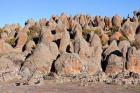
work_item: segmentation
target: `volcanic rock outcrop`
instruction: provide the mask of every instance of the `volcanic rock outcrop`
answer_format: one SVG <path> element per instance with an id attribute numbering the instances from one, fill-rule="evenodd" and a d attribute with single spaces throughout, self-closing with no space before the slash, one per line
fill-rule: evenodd
<path id="1" fill-rule="evenodd" d="M 139 76 L 140 78 L 140 49 L 139 51 L 140 45 L 140 17 L 139 12 L 135 12 L 134 17 L 130 18 L 130 17 L 122 19 L 120 16 L 116 15 L 112 17 L 105 17 L 97 16 L 93 17 L 88 15 L 83 15 L 69 16 L 63 13 L 59 16 L 53 16 L 48 20 L 44 18 L 40 19 L 39 22 L 36 22 L 32 19 L 27 20 L 24 27 L 19 26 L 18 24 L 6 25 L 0 29 L 0 82 L 8 82 L 15 79 L 24 83 L 29 84 L 35 84 L 43 80 L 45 76 L 52 74 L 59 76 L 89 76 L 93 76 L 92 79 L 93 80 L 101 81 L 109 83 L 109 82 L 122 83 L 124 79 L 129 82 L 131 77 L 132 79 L 129 84 L 140 84 L 140 82 L 131 83 L 135 81 L 140 81 Z M 137 75 L 136 79 L 133 75 Z M 125 76 L 128 75 L 127 79 Z"/>

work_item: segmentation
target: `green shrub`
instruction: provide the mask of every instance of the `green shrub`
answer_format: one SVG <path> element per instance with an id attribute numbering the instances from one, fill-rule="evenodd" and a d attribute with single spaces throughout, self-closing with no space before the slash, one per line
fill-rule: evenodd
<path id="1" fill-rule="evenodd" d="M 33 26 L 28 29 L 31 31 L 27 32 L 28 38 L 29 40 L 35 37 L 38 37 L 39 36 L 41 31 L 40 28 Z"/>
<path id="2" fill-rule="evenodd" d="M 109 44 L 108 43 L 108 41 L 106 40 L 101 40 L 102 46 Z"/>
<path id="3" fill-rule="evenodd" d="M 8 39 L 6 42 L 12 46 L 15 46 L 16 40 L 17 39 L 13 37 L 13 38 Z"/>
<path id="4" fill-rule="evenodd" d="M 101 35 L 101 31 L 98 29 L 83 29 L 83 33 L 89 33 L 93 32 L 98 35 L 100 36 Z"/>
<path id="5" fill-rule="evenodd" d="M 121 36 L 119 39 L 120 41 L 127 40 L 129 39 L 125 36 Z"/>
<path id="6" fill-rule="evenodd" d="M 110 36 L 111 36 L 116 32 L 118 32 L 119 28 L 120 27 L 114 26 L 110 28 L 107 34 Z"/>

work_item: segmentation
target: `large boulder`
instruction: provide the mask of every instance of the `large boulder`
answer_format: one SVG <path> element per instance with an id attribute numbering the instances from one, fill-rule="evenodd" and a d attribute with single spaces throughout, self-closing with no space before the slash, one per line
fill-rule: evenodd
<path id="1" fill-rule="evenodd" d="M 60 17 L 61 20 L 63 25 L 64 25 L 66 29 L 69 29 L 69 25 L 68 16 L 64 13 L 62 13 Z"/>
<path id="2" fill-rule="evenodd" d="M 17 49 L 19 49 L 20 52 L 22 52 L 22 50 L 28 39 L 28 36 L 26 31 L 29 29 L 25 27 L 19 31 L 16 38 L 17 38 L 16 50 Z"/>
<path id="3" fill-rule="evenodd" d="M 128 50 L 131 46 L 130 47 L 130 42 L 126 40 L 122 40 L 124 41 L 120 41 L 118 45 L 119 49 L 122 53 L 122 54 L 125 59 L 128 51 Z"/>
<path id="4" fill-rule="evenodd" d="M 16 53 L 12 52 L 8 54 L 6 54 L 0 57 L 0 82 L 9 82 L 15 80 L 20 80 L 21 78 L 20 74 L 19 76 L 19 71 L 21 67 L 21 66 L 23 63 L 25 59 L 25 58 L 24 54 Z"/>
<path id="5" fill-rule="evenodd" d="M 62 54 L 56 61 L 55 64 L 55 68 L 58 75 L 75 75 L 82 74 L 82 73 L 84 70 L 84 64 L 80 58 L 78 54 L 74 53 L 66 53 Z"/>
<path id="6" fill-rule="evenodd" d="M 131 47 L 128 51 L 128 55 L 127 68 L 129 71 L 136 73 L 140 73 L 140 59 L 139 61 L 140 57 L 139 53 L 140 51 L 137 51 L 135 47 Z"/>
<path id="7" fill-rule="evenodd" d="M 116 15 L 114 17 L 113 15 L 112 21 L 112 25 L 117 27 L 121 27 L 121 24 L 122 20 L 120 16 Z"/>
<path id="8" fill-rule="evenodd" d="M 89 59 L 88 64 L 88 73 L 90 74 L 94 74 L 99 71 L 102 71 L 101 65 L 102 55 L 103 50 L 102 49 L 102 45 L 100 39 L 98 35 L 94 34 L 94 35 L 91 42 L 90 47 L 90 51 L 91 53 L 89 58 L 87 59 Z"/>
<path id="9" fill-rule="evenodd" d="M 33 77 L 32 76 L 36 75 L 36 77 L 39 73 L 39 78 L 41 74 L 43 78 L 43 75 L 47 75 L 49 72 L 50 74 L 50 72 L 52 65 L 53 62 L 56 58 L 58 54 L 58 49 L 57 45 L 53 42 L 51 43 L 47 45 L 43 44 L 44 43 L 39 44 L 35 50 L 34 50 L 33 54 L 26 59 L 23 66 L 22 67 L 20 71 L 20 73 L 23 78 L 23 79 L 28 80 L 29 80 Z"/>
<path id="10" fill-rule="evenodd" d="M 103 53 L 104 57 L 106 58 L 114 51 L 119 50 L 118 45 L 117 47 L 117 43 L 114 39 L 114 41 L 112 41 L 110 45 L 108 47 Z"/>
<path id="11" fill-rule="evenodd" d="M 15 61 L 10 60 L 10 59 L 4 56 L 2 57 L 0 57 L 0 82 L 9 82 L 13 80 L 19 80 L 21 78 L 20 75 L 18 75 L 20 67 L 19 64 Z"/>
<path id="12" fill-rule="evenodd" d="M 135 33 L 139 32 L 137 31 L 138 23 L 138 19 L 137 19 L 133 22 L 131 22 L 129 18 L 127 20 L 122 26 L 121 30 L 124 36 L 126 36 L 130 42 L 133 42 L 135 39 Z"/>
<path id="13" fill-rule="evenodd" d="M 86 40 L 82 37 L 82 29 L 80 25 L 78 23 L 75 28 L 76 36 L 75 34 L 74 43 L 74 52 L 79 54 L 80 58 L 84 58 L 83 59 L 89 56 L 90 52 L 89 49 L 89 45 Z"/>
<path id="14" fill-rule="evenodd" d="M 8 54 L 9 53 L 13 51 L 14 50 L 12 46 L 4 41 L 3 39 L 0 39 L 0 55 Z"/>
<path id="15" fill-rule="evenodd" d="M 140 24 L 137 28 L 135 38 L 135 42 L 134 43 L 137 48 L 140 48 Z"/>
<path id="16" fill-rule="evenodd" d="M 37 79 L 37 75 L 40 78 L 44 76 L 42 75 L 47 75 L 49 72 L 50 74 L 50 72 L 52 65 L 53 61 L 57 58 L 59 51 L 58 53 L 58 48 L 56 44 L 57 43 L 52 42 L 53 40 L 53 36 L 52 38 L 51 31 L 50 32 L 49 27 L 48 29 L 43 27 L 42 30 L 42 37 L 41 42 L 33 52 L 33 54 L 26 59 L 23 66 L 22 67 L 20 71 L 20 73 L 23 78 L 23 80 L 28 80 L 33 79 L 31 78 L 35 76 Z"/>
<path id="17" fill-rule="evenodd" d="M 108 63 L 105 71 L 107 74 L 112 75 L 117 74 L 123 71 L 125 66 L 123 65 L 125 65 L 123 61 L 122 56 L 117 55 L 114 53 L 115 54 L 111 54 L 108 59 Z M 116 50 L 116 52 L 117 52 L 117 51 Z M 119 52 L 119 51 L 118 50 L 118 52 Z M 121 52 L 120 53 L 121 55 Z"/>
<path id="18" fill-rule="evenodd" d="M 115 32 L 111 37 L 110 35 L 110 41 L 116 40 L 120 40 L 120 37 L 123 35 L 119 32 Z"/>

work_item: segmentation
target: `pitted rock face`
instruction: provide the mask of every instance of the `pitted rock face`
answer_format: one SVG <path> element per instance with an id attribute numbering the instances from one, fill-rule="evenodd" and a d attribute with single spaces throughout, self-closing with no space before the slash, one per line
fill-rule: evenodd
<path id="1" fill-rule="evenodd" d="M 140 38 L 139 23 L 139 18 L 138 14 L 131 18 L 123 19 L 119 16 L 114 16 L 110 18 L 108 17 L 104 17 L 98 16 L 94 17 L 87 15 L 80 14 L 75 16 L 69 16 L 63 13 L 59 16 L 52 16 L 49 21 L 43 18 L 36 22 L 32 19 L 27 21 L 24 27 L 19 27 L 21 26 L 15 24 L 9 25 L 4 25 L 6 26 L 0 29 L 0 81 L 8 81 L 16 78 L 27 81 L 29 84 L 33 83 L 33 84 L 43 80 L 43 75 L 48 76 L 49 73 L 56 75 L 76 75 L 76 78 L 80 74 L 86 76 L 100 75 L 100 72 L 113 76 L 115 73 L 115 78 L 111 79 L 115 82 L 123 84 L 123 80 L 125 79 L 127 84 L 127 81 L 125 77 L 120 79 L 119 81 L 117 75 L 125 74 L 126 71 L 133 74 L 133 73 L 140 74 L 140 51 L 139 46 L 140 48 L 140 43 L 139 36 Z M 132 84 L 132 82 L 135 82 L 135 80 L 129 73 L 130 77 L 128 79 L 128 83 Z M 98 82 L 103 78 L 98 76 Z M 107 78 L 103 80 L 110 81 Z M 16 74 L 19 72 L 19 75 Z M 138 78 L 135 79 L 138 80 Z"/>
<path id="2" fill-rule="evenodd" d="M 139 69 L 140 65 L 140 59 L 139 61 L 140 56 L 138 55 L 139 53 L 138 54 L 139 50 L 138 52 L 135 47 L 133 47 L 129 49 L 128 52 L 128 56 L 127 69 L 132 72 L 139 73 L 140 73 L 140 67 Z"/>
<path id="3" fill-rule="evenodd" d="M 117 74 L 123 71 L 124 69 L 124 65 L 126 64 L 124 64 L 122 56 L 118 56 L 115 54 L 111 54 L 108 59 L 108 64 L 106 68 L 105 72 L 110 75 Z M 118 52 L 119 52 L 119 51 L 118 50 Z M 120 53 L 121 55 L 121 52 Z"/>
<path id="4" fill-rule="evenodd" d="M 84 69 L 84 64 L 81 60 L 78 54 L 72 53 L 65 53 L 63 54 L 59 57 L 55 63 L 55 67 L 57 74 L 62 75 L 76 75 L 81 74 Z"/>
<path id="5" fill-rule="evenodd" d="M 20 73 L 21 71 L 21 77 L 22 75 L 23 79 L 27 79 L 25 80 L 31 79 L 35 72 L 37 72 L 41 73 L 42 76 L 47 74 L 49 73 L 53 62 L 56 58 L 58 54 L 58 49 L 57 45 L 53 42 L 48 43 L 47 45 L 43 43 L 39 44 L 35 50 L 34 50 L 33 54 L 29 57 L 28 58 L 25 62 L 23 66 L 23 68 L 22 66 Z"/>
<path id="6" fill-rule="evenodd" d="M 13 62 L 9 59 L 4 57 L 1 57 L 0 60 L 0 82 L 7 82 L 14 79 L 20 79 L 21 78 L 18 74 L 20 67 L 18 66 Z"/>

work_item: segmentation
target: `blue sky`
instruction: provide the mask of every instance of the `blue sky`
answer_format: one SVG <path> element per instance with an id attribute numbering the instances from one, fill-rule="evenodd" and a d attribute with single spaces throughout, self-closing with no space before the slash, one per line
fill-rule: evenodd
<path id="1" fill-rule="evenodd" d="M 32 18 L 36 20 L 39 20 L 39 18 L 44 17 L 48 19 L 50 18 L 50 16 L 54 14 L 59 15 L 63 12 L 67 13 L 69 15 L 74 15 L 79 13 L 92 15 L 93 16 L 98 15 L 105 16 L 112 16 L 116 14 L 121 15 L 119 16 L 125 17 L 129 14 L 131 15 L 134 10 L 136 10 L 140 9 L 140 0 L 1 0 L 0 3 L 0 26 L 4 26 L 4 24 L 18 23 L 23 24 L 24 24 L 25 20 L 29 19 L 27 18 Z"/>

